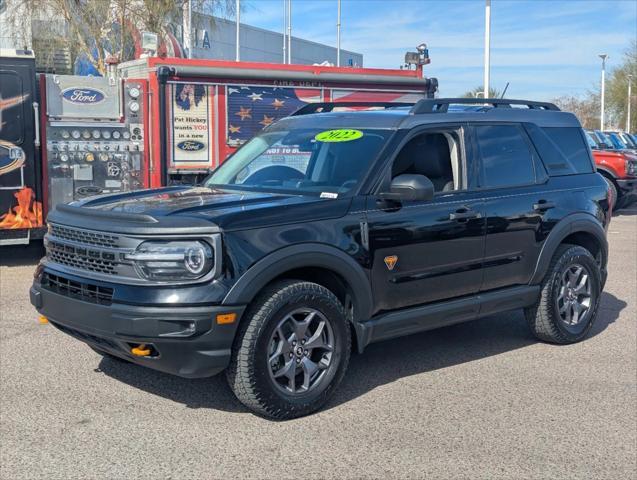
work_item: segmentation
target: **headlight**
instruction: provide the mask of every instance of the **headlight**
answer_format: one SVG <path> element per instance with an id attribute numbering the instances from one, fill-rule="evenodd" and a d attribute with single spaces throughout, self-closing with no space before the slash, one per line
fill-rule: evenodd
<path id="1" fill-rule="evenodd" d="M 158 281 L 193 280 L 203 277 L 211 271 L 214 261 L 213 251 L 210 245 L 202 241 L 169 241 L 165 242 L 155 241 L 148 241 L 139 245 L 134 253 L 125 255 L 125 258 L 133 261 L 136 269 L 146 279 Z"/>
<path id="2" fill-rule="evenodd" d="M 627 175 L 633 176 L 637 176 L 637 161 L 633 160 L 626 160 L 626 171 Z"/>

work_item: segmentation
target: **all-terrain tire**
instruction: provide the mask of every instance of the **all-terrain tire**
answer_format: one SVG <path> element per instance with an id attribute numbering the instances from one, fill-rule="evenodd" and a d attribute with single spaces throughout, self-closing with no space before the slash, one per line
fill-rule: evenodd
<path id="1" fill-rule="evenodd" d="M 248 308 L 237 333 L 233 346 L 231 362 L 226 371 L 228 383 L 238 399 L 251 410 L 262 416 L 278 419 L 289 419 L 307 415 L 321 408 L 333 393 L 343 378 L 349 361 L 351 345 L 350 325 L 346 311 L 335 295 L 325 287 L 314 283 L 296 280 L 285 280 L 274 283 L 263 290 Z M 317 388 L 300 394 L 288 394 L 277 387 L 269 371 L 268 350 L 272 335 L 280 321 L 287 315 L 300 308 L 311 308 L 321 313 L 330 323 L 333 334 L 333 351 L 330 364 Z"/>
<path id="2" fill-rule="evenodd" d="M 601 292 L 601 275 L 599 266 L 592 254 L 586 249 L 580 246 L 567 244 L 562 244 L 558 248 L 553 257 L 547 272 L 541 284 L 541 294 L 537 303 L 533 306 L 525 309 L 525 315 L 528 323 L 533 333 L 538 339 L 548 342 L 560 344 L 566 344 L 578 342 L 588 335 L 596 319 Z M 567 269 L 574 265 L 581 265 L 588 271 L 591 287 L 591 300 L 588 315 L 579 325 L 569 325 L 563 321 L 560 315 L 557 303 L 562 276 Z"/>

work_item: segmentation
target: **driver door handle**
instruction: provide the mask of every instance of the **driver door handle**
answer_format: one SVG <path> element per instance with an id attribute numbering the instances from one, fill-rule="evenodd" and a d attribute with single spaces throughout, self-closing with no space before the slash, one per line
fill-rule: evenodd
<path id="1" fill-rule="evenodd" d="M 465 220 L 477 218 L 479 217 L 479 213 L 473 210 L 466 208 L 462 208 L 449 215 L 449 220 Z"/>
<path id="2" fill-rule="evenodd" d="M 534 204 L 533 205 L 533 209 L 536 211 L 540 212 L 548 210 L 556 207 L 555 203 L 544 200 L 541 200 Z"/>

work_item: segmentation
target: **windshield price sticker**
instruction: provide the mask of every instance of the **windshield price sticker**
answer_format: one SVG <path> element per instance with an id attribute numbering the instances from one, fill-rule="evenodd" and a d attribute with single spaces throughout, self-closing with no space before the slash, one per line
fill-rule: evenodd
<path id="1" fill-rule="evenodd" d="M 321 198 L 337 199 L 338 198 L 338 194 L 337 193 L 327 192 L 321 192 L 320 197 Z"/>
<path id="2" fill-rule="evenodd" d="M 358 130 L 348 129 L 335 129 L 321 132 L 316 135 L 315 138 L 316 141 L 324 142 L 328 143 L 333 142 L 343 142 L 352 141 L 363 137 L 363 132 Z"/>

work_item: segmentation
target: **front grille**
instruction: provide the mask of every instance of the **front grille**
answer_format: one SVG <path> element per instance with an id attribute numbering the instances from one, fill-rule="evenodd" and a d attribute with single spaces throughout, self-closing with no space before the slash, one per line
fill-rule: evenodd
<path id="1" fill-rule="evenodd" d="M 105 233 L 78 229 L 68 227 L 54 224 L 49 224 L 49 233 L 53 236 L 78 243 L 87 244 L 95 246 L 110 247 L 116 247 L 118 243 L 119 238 L 118 236 Z"/>
<path id="2" fill-rule="evenodd" d="M 84 230 L 79 227 L 70 227 L 54 223 L 48 223 L 48 232 L 44 238 L 44 245 L 46 249 L 46 264 L 61 272 L 107 282 L 115 281 L 119 283 L 138 284 L 144 284 L 153 283 L 143 276 L 134 260 L 131 256 L 148 237 L 144 235 L 132 235 L 112 233 L 105 231 Z M 212 238 L 214 251 L 220 250 L 220 236 L 216 233 Z M 214 264 L 215 272 L 211 272 L 210 277 L 214 276 L 219 266 Z"/>
<path id="3" fill-rule="evenodd" d="M 115 255 L 111 253 L 109 259 L 104 258 L 104 253 L 92 251 L 84 248 L 57 243 L 52 241 L 47 241 L 47 257 L 52 261 L 59 264 L 78 269 L 111 275 L 117 275 L 117 263 L 114 261 Z"/>
<path id="4" fill-rule="evenodd" d="M 64 326 L 53 321 L 49 322 L 61 331 L 79 340 L 96 345 L 113 349 L 122 350 L 119 346 L 111 340 L 83 332 Z"/>
<path id="5" fill-rule="evenodd" d="M 111 305 L 113 296 L 113 289 L 83 282 L 79 282 L 57 275 L 45 271 L 42 276 L 41 283 L 42 287 L 55 293 L 87 302 L 103 305 Z"/>

